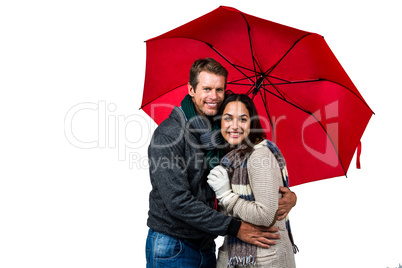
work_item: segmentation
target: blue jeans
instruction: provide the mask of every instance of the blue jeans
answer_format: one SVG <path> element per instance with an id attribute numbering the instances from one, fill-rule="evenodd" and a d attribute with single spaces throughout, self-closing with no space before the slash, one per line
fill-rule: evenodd
<path id="1" fill-rule="evenodd" d="M 195 267 L 200 268 L 212 268 L 216 267 L 215 245 L 209 249 L 205 249 L 201 250 L 192 244 L 184 240 L 172 237 L 149 229 L 146 245 L 147 268 L 176 267 L 191 268 Z"/>

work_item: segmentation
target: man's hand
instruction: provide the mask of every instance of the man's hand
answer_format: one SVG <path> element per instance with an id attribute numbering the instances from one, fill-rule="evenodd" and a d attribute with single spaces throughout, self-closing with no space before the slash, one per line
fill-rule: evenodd
<path id="1" fill-rule="evenodd" d="M 295 193 L 290 191 L 287 187 L 280 187 L 279 191 L 282 193 L 282 197 L 279 201 L 278 212 L 278 220 L 281 220 L 285 218 L 293 207 L 295 206 L 297 201 L 297 197 Z"/>
<path id="2" fill-rule="evenodd" d="M 257 246 L 269 249 L 270 245 L 275 245 L 276 243 L 275 239 L 280 239 L 280 235 L 275 232 L 278 232 L 278 228 L 274 227 L 257 226 L 246 222 L 242 222 L 239 230 L 237 236 L 239 239 L 247 243 L 256 245 Z"/>

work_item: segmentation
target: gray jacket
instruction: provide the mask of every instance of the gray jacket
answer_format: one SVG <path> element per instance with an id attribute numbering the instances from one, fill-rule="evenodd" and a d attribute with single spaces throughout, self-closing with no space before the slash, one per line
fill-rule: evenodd
<path id="1" fill-rule="evenodd" d="M 186 126 L 186 119 L 181 108 L 175 107 L 168 118 L 161 123 L 154 132 L 148 151 L 150 176 L 152 187 L 149 198 L 149 208 L 147 226 L 154 230 L 172 236 L 187 240 L 200 247 L 211 246 L 217 235 L 236 235 L 241 223 L 213 209 L 216 195 L 206 182 L 208 173 L 205 160 L 205 156 L 198 139 L 198 134 Z"/>

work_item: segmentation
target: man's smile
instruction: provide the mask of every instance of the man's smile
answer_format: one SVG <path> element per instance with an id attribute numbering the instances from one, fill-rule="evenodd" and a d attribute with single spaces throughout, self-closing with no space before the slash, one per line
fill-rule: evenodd
<path id="1" fill-rule="evenodd" d="M 206 102 L 205 104 L 210 107 L 212 108 L 216 108 L 218 105 L 218 103 L 216 102 Z"/>

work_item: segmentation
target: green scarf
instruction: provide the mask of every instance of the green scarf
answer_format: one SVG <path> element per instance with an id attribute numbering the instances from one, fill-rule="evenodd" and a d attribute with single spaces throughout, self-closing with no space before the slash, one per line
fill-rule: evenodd
<path id="1" fill-rule="evenodd" d="M 201 144 L 206 151 L 206 160 L 209 171 L 210 170 L 219 164 L 220 159 L 223 155 L 223 150 L 220 148 L 223 143 L 223 138 L 220 132 L 219 121 L 217 121 L 210 123 L 212 120 L 206 117 L 198 115 L 195 109 L 193 101 L 190 95 L 187 94 L 181 103 L 181 107 L 191 127 L 196 130 L 199 135 L 199 140 Z"/>

